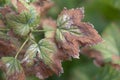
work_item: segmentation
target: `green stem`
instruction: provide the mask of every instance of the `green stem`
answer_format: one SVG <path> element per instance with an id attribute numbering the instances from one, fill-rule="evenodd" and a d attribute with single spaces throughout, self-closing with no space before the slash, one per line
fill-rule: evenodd
<path id="1" fill-rule="evenodd" d="M 34 39 L 29 39 L 35 44 L 36 44 L 38 43 L 33 40 Z"/>
<path id="2" fill-rule="evenodd" d="M 55 31 L 53 30 L 33 30 L 33 32 L 42 32 L 51 31 Z"/>
<path id="3" fill-rule="evenodd" d="M 9 31 L 9 29 L 0 28 L 0 31 Z"/>
<path id="4" fill-rule="evenodd" d="M 15 60 L 17 58 L 20 52 L 28 41 L 29 39 L 28 37 L 19 49 L 17 53 L 16 52 Z"/>

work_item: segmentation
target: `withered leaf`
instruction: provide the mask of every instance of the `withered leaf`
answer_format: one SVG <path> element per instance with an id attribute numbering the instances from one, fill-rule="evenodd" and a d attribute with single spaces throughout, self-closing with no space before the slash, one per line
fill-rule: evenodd
<path id="1" fill-rule="evenodd" d="M 2 57 L 2 59 L 1 59 L 4 64 L 5 64 L 6 72 L 7 80 L 25 80 L 25 77 L 23 69 L 20 64 L 20 62 L 16 59 L 12 57 Z"/>
<path id="2" fill-rule="evenodd" d="M 71 10 L 64 9 L 59 16 L 57 20 L 57 28 L 55 37 L 58 44 L 59 48 L 62 48 L 64 52 L 75 58 L 79 58 L 79 46 L 83 47 L 84 46 L 93 45 L 97 43 L 102 41 L 102 40 L 98 33 L 97 32 L 90 23 L 81 22 L 82 18 L 83 20 L 84 14 L 84 10 L 83 8 L 80 8 L 76 9 L 69 9 Z"/>
<path id="3" fill-rule="evenodd" d="M 28 67 L 25 62 L 23 65 L 23 67 L 27 76 L 29 76 L 34 75 L 40 79 L 43 79 L 48 78 L 48 77 L 53 75 L 55 73 L 49 68 L 50 67 L 45 64 L 44 63 L 43 61 L 35 61 L 35 64 L 34 65 L 30 67 L 31 66 Z"/>
<path id="4" fill-rule="evenodd" d="M 12 9 L 8 6 L 4 6 L 6 7 L 0 8 L 0 14 L 2 14 L 2 16 L 6 16 L 5 15 L 12 12 Z"/>
<path id="5" fill-rule="evenodd" d="M 1 35 L 0 40 L 0 59 L 3 55 L 4 56 L 10 55 L 11 52 L 11 54 L 16 51 L 16 47 L 15 46 L 11 41 L 9 36 L 1 32 L 0 33 L 0 37 Z"/>

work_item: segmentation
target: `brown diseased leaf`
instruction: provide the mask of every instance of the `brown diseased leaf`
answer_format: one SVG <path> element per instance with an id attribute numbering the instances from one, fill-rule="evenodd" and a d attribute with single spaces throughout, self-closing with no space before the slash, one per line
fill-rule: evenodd
<path id="1" fill-rule="evenodd" d="M 7 14 L 12 12 L 12 9 L 8 6 L 3 7 L 5 8 L 0 8 L 0 13 L 4 16 Z"/>
<path id="2" fill-rule="evenodd" d="M 101 36 L 100 36 L 96 30 L 94 29 L 93 25 L 89 23 L 85 23 L 81 22 L 82 23 L 77 24 L 79 28 L 82 33 L 83 36 L 78 38 L 78 40 L 80 43 L 80 45 L 85 46 L 93 45 L 101 42 L 102 40 Z"/>
<path id="3" fill-rule="evenodd" d="M 59 16 L 57 20 L 57 25 L 56 36 L 55 34 L 56 41 L 60 49 L 62 49 L 64 52 L 65 53 L 75 58 L 79 58 L 79 54 L 80 50 L 79 51 L 79 46 L 81 47 L 93 45 L 98 43 L 102 41 L 102 39 L 98 33 L 94 28 L 92 24 L 83 22 L 80 21 L 84 18 L 84 9 L 82 8 L 78 8 L 76 9 L 69 9 L 71 10 L 64 9 Z"/>
<path id="4" fill-rule="evenodd" d="M 84 47 L 86 48 L 82 48 L 81 53 L 89 57 L 95 59 L 93 61 L 96 66 L 104 66 L 103 56 L 100 54 L 100 52 L 90 48 L 91 47 Z"/>
<path id="5" fill-rule="evenodd" d="M 41 79 L 48 78 L 48 77 L 53 75 L 54 72 L 46 65 L 41 61 L 37 62 L 39 61 L 37 61 L 36 60 L 34 65 L 30 67 L 29 65 L 29 67 L 27 66 L 26 65 L 24 62 L 23 67 L 25 71 L 25 73 L 27 76 L 34 75 L 39 78 Z"/>
<path id="6" fill-rule="evenodd" d="M 12 75 L 8 77 L 8 80 L 25 80 L 25 76 L 24 72 L 18 73 L 17 72 Z"/>
<path id="7" fill-rule="evenodd" d="M 32 44 L 31 47 L 29 47 L 26 54 L 24 59 L 23 60 L 23 67 L 25 68 L 25 72 L 28 73 L 30 70 L 31 74 L 29 75 L 34 74 L 36 74 L 37 77 L 41 79 L 47 78 L 48 77 L 52 75 L 53 74 L 60 75 L 60 73 L 63 73 L 63 69 L 61 63 L 61 61 L 66 59 L 67 57 L 65 54 L 64 56 L 61 50 L 58 50 L 58 49 L 54 41 L 55 40 L 50 38 L 46 38 L 41 40 L 40 40 L 37 47 L 36 44 Z M 32 62 L 32 65 L 27 65 L 29 64 L 27 63 L 31 62 L 32 59 L 35 62 Z M 33 69 L 34 71 L 32 74 Z M 29 68 L 27 67 L 29 66 Z"/>
<path id="8" fill-rule="evenodd" d="M 9 41 L 0 39 L 0 57 L 9 55 L 10 54 L 15 51 L 16 51 L 16 49 L 15 45 L 14 45 Z"/>

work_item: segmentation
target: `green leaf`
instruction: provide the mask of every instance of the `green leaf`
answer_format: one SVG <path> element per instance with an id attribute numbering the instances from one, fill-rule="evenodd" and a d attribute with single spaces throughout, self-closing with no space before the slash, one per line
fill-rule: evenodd
<path id="1" fill-rule="evenodd" d="M 22 60 L 25 61 L 29 64 L 27 65 L 33 65 L 33 59 L 36 58 L 37 53 L 40 52 L 39 48 L 37 44 L 32 44 L 27 50 L 25 56 L 26 57 Z"/>
<path id="2" fill-rule="evenodd" d="M 101 52 L 101 54 L 104 60 L 104 62 L 111 62 L 115 64 L 120 64 L 120 34 L 119 36 L 120 32 L 118 26 L 114 25 L 116 24 L 113 24 L 109 25 L 107 29 L 106 29 L 102 35 L 102 36 L 104 40 L 104 42 L 93 47 L 94 49 L 100 52 Z"/>
<path id="3" fill-rule="evenodd" d="M 106 67 L 101 68 L 101 69 L 97 75 L 96 78 L 96 80 L 119 80 L 120 78 L 120 71 L 118 70 L 117 70 L 111 66 L 109 65 L 104 66 Z"/>
<path id="4" fill-rule="evenodd" d="M 32 10 L 30 13 L 26 12 L 24 12 L 19 15 L 8 15 L 7 18 L 7 22 L 10 27 L 13 28 L 14 32 L 19 35 L 22 36 L 27 36 L 32 29 L 33 27 L 37 27 L 38 23 L 39 23 L 39 19 L 38 18 L 40 17 L 33 15 Z"/>
<path id="5" fill-rule="evenodd" d="M 46 38 L 50 38 L 54 37 L 54 34 L 55 28 L 54 28 L 49 25 L 45 24 L 43 27 L 43 28 L 46 32 L 45 31 L 45 36 Z"/>
<path id="6" fill-rule="evenodd" d="M 44 60 L 45 64 L 50 64 L 52 60 L 53 54 L 54 56 L 57 51 L 57 49 L 55 43 L 54 43 L 48 39 L 49 40 L 45 39 L 41 39 L 43 40 L 39 41 L 38 46 L 40 51 L 39 56 L 40 58 Z"/>
<path id="7" fill-rule="evenodd" d="M 7 70 L 6 71 L 8 72 L 6 72 L 8 76 L 9 76 L 17 72 L 18 73 L 19 73 L 23 70 L 21 66 L 19 61 L 16 59 L 12 57 L 2 57 L 2 61 L 5 63 Z"/>
<path id="8" fill-rule="evenodd" d="M 25 75 L 22 67 L 20 63 L 21 62 L 16 59 L 12 57 L 2 57 L 1 61 L 5 64 L 6 74 L 7 80 L 25 80 Z"/>
<path id="9" fill-rule="evenodd" d="M 0 32 L 0 39 L 7 40 L 11 39 L 10 38 L 8 35 L 2 32 Z"/>
<path id="10" fill-rule="evenodd" d="M 33 44 L 27 49 L 24 60 L 29 63 L 29 62 L 33 62 L 31 61 L 36 58 L 37 57 L 38 57 L 43 60 L 43 62 L 48 65 L 49 65 L 53 62 L 52 58 L 55 53 L 57 52 L 57 49 L 55 43 L 54 43 L 49 39 L 43 39 L 39 41 L 37 45 L 37 43 L 35 44 Z"/>
<path id="11" fill-rule="evenodd" d="M 57 76 L 58 75 L 63 72 L 63 70 L 61 64 L 61 58 L 62 56 L 58 54 L 62 52 L 58 52 L 57 46 L 56 45 L 54 41 L 54 40 L 47 38 L 41 40 L 37 43 L 35 43 L 30 46 L 27 51 L 24 57 L 23 62 L 23 64 L 24 62 L 26 66 L 29 66 L 35 68 L 35 72 L 37 72 L 41 74 L 36 76 L 41 79 L 42 78 L 40 77 L 45 78 L 53 74 L 54 72 Z M 47 73 L 49 74 L 46 74 Z"/>

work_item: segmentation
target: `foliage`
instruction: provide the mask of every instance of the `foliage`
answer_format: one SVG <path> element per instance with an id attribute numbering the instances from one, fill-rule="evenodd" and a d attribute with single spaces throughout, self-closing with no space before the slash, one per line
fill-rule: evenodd
<path id="1" fill-rule="evenodd" d="M 119 66 L 119 35 L 115 35 L 119 33 L 119 27 L 118 27 L 120 19 L 120 15 L 119 0 L 61 0 L 52 0 L 54 1 L 46 0 L 1 0 L 0 3 L 0 61 L 0 67 L 1 71 L 0 76 L 0 80 L 11 80 L 38 80 L 42 79 L 49 80 L 115 80 L 120 79 L 119 72 L 120 67 Z M 95 29 L 102 35 L 103 41 L 104 42 L 100 43 L 102 41 L 101 37 L 100 37 Z M 95 30 L 93 25 L 85 21 L 89 21 L 94 24 Z M 53 17 L 55 20 L 51 18 L 46 18 L 49 16 Z M 79 58 L 79 54 L 81 59 L 71 59 L 74 58 Z M 98 5 L 102 5 L 99 8 Z M 74 7 L 76 9 L 70 9 Z M 85 7 L 85 13 L 83 12 Z M 107 26 L 107 29 L 103 29 Z M 92 60 L 94 63 L 93 65 Z M 83 7 L 80 6 L 85 6 Z M 83 55 L 88 55 L 86 56 Z M 92 59 L 89 58 L 94 58 Z M 73 61 L 68 61 L 71 60 Z M 63 72 L 64 69 L 64 74 Z"/>

